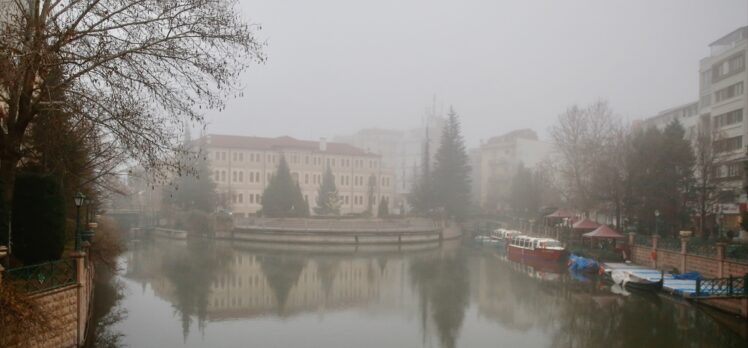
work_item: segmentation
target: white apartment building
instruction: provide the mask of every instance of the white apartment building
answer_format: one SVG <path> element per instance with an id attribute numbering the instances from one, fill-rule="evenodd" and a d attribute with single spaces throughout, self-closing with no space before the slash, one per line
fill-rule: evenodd
<path id="1" fill-rule="evenodd" d="M 720 185 L 724 191 L 721 197 L 720 211 L 728 217 L 727 225 L 733 225 L 737 223 L 739 211 L 739 203 L 745 203 L 745 196 L 742 192 L 743 180 L 743 163 L 746 159 L 746 142 L 745 138 L 748 133 L 748 125 L 745 121 L 745 111 L 748 106 L 748 99 L 744 93 L 748 78 L 745 67 L 746 53 L 748 46 L 748 27 L 742 27 L 709 44 L 711 55 L 700 60 L 699 112 L 702 116 L 710 121 L 712 133 L 715 137 L 714 145 L 722 164 L 718 169 L 716 174 L 721 181 Z"/>
<path id="2" fill-rule="evenodd" d="M 654 127 L 660 130 L 664 130 L 666 126 L 676 120 L 681 124 L 686 131 L 686 139 L 695 139 L 700 125 L 699 101 L 692 102 L 673 107 L 660 112 L 656 115 L 639 122 L 639 127 L 646 128 Z"/>
<path id="3" fill-rule="evenodd" d="M 235 216 L 244 217 L 257 213 L 261 208 L 262 195 L 276 169 L 282 156 L 286 159 L 293 177 L 300 185 L 305 199 L 309 202 L 310 208 L 314 207 L 323 175 L 327 167 L 331 167 L 341 202 L 341 214 L 366 212 L 370 177 L 375 177 L 374 194 L 374 214 L 381 199 L 388 199 L 390 211 L 393 211 L 394 183 L 392 171 L 382 166 L 380 156 L 347 144 L 328 142 L 323 138 L 319 141 L 298 140 L 287 136 L 272 138 L 215 134 L 206 136 L 204 150 L 208 157 L 212 179 L 216 182 L 220 201 L 228 205 Z"/>
<path id="4" fill-rule="evenodd" d="M 506 198 L 509 193 L 513 180 L 521 163 L 525 168 L 533 168 L 542 161 L 548 160 L 553 153 L 553 145 L 539 140 L 535 131 L 528 129 L 522 129 L 513 131 L 503 135 L 491 138 L 480 146 L 480 206 L 487 211 L 494 211 L 501 206 L 493 206 L 495 198 Z"/>
<path id="5" fill-rule="evenodd" d="M 429 149 L 432 160 L 432 166 L 434 156 L 439 147 L 441 135 L 446 122 L 445 118 L 433 114 L 426 117 L 422 126 L 406 130 L 376 129 L 378 128 L 363 129 L 351 135 L 334 137 L 336 141 L 348 144 L 381 155 L 382 165 L 386 168 L 392 169 L 394 176 L 394 185 L 396 197 L 392 202 L 396 210 L 407 205 L 407 194 L 410 193 L 413 183 L 421 169 L 423 150 L 428 135 Z"/>

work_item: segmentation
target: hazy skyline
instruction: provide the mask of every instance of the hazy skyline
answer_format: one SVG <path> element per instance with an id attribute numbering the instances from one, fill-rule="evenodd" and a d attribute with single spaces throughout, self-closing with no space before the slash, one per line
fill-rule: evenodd
<path id="1" fill-rule="evenodd" d="M 287 135 L 309 139 L 345 134 L 371 127 L 402 129 L 418 126 L 436 93 L 438 107 L 452 105 L 461 116 L 467 144 L 472 148 L 482 140 L 518 128 L 533 128 L 546 139 L 547 130 L 561 111 L 575 103 L 585 104 L 600 98 L 608 100 L 615 111 L 629 119 L 645 118 L 665 109 L 698 99 L 698 61 L 709 54 L 708 44 L 748 22 L 748 6 L 746 0 L 694 1 L 601 1 L 585 0 L 563 1 L 318 1 L 289 1 L 243 0 L 239 3 L 248 21 L 263 25 L 259 37 L 267 40 L 268 63 L 254 67 L 242 77 L 246 86 L 244 96 L 230 101 L 226 110 L 208 112 L 208 132 L 265 136 Z"/>

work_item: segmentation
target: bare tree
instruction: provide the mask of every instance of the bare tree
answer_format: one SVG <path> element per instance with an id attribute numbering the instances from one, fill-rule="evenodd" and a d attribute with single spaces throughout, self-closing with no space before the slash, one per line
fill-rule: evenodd
<path id="1" fill-rule="evenodd" d="M 714 212 L 714 207 L 717 202 L 717 194 L 719 187 L 715 175 L 718 165 L 718 161 L 717 154 L 714 148 L 714 143 L 723 137 L 720 133 L 713 133 L 705 127 L 700 127 L 697 133 L 693 135 L 693 142 L 695 159 L 694 164 L 694 174 L 696 183 L 695 188 L 696 190 L 694 199 L 697 206 L 699 217 L 699 233 L 704 234 L 706 230 L 706 217 Z"/>
<path id="2" fill-rule="evenodd" d="M 202 110 L 210 108 L 222 109 L 227 96 L 240 94 L 238 76 L 254 61 L 263 62 L 262 44 L 253 35 L 258 26 L 245 23 L 238 13 L 235 0 L 11 0 L 0 21 L 0 154 L 0 180 L 2 184 L 2 200 L 6 205 L 11 203 L 17 167 L 23 156 L 23 144 L 29 128 L 33 126 L 43 112 L 61 112 L 91 124 L 104 142 L 138 160 L 146 167 L 165 168 L 184 170 L 173 154 L 178 147 L 184 121 L 203 123 Z M 54 73 L 62 73 L 60 78 L 49 78 Z"/>
<path id="3" fill-rule="evenodd" d="M 585 211 L 592 209 L 595 203 L 592 193 L 593 170 L 604 154 L 604 146 L 616 128 L 617 121 L 614 117 L 606 101 L 597 101 L 584 108 L 575 105 L 569 108 L 558 117 L 558 121 L 550 130 L 551 136 L 558 149 L 560 155 L 558 167 L 567 192 L 563 195 L 568 197 L 575 206 Z"/>
<path id="4" fill-rule="evenodd" d="M 627 159 L 630 148 L 629 128 L 623 126 L 619 124 L 615 124 L 611 130 L 609 138 L 604 141 L 601 145 L 600 157 L 592 169 L 592 197 L 597 201 L 607 205 L 612 208 L 615 219 L 616 228 L 620 230 L 624 203 L 628 182 L 629 164 Z"/>

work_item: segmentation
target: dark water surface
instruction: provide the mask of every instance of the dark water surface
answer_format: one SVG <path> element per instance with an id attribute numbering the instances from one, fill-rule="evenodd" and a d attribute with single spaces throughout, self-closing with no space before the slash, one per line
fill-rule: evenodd
<path id="1" fill-rule="evenodd" d="M 740 334 L 745 332 L 745 322 L 723 321 L 725 316 L 708 314 L 700 309 L 664 296 L 617 295 L 602 283 L 570 275 L 563 266 L 515 262 L 506 259 L 494 249 L 465 246 L 458 242 L 444 245 L 428 245 L 399 250 L 395 247 L 378 247 L 374 250 L 348 248 L 294 247 L 264 244 L 237 245 L 226 242 L 188 242 L 156 240 L 133 245 L 123 258 L 120 273 L 110 280 L 120 288 L 120 297 L 106 302 L 108 313 L 101 313 L 100 326 L 96 331 L 100 346 L 107 344 L 134 347 L 611 347 L 747 347 L 748 343 Z M 118 296 L 110 289 L 104 296 Z"/>

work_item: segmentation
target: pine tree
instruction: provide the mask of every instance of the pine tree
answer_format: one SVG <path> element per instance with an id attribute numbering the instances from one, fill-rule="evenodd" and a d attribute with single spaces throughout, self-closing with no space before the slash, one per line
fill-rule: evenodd
<path id="1" fill-rule="evenodd" d="M 271 178 L 269 183 L 263 194 L 262 205 L 262 214 L 269 217 L 282 217 L 305 216 L 303 202 L 303 197 L 301 193 L 300 187 L 291 176 L 290 170 L 284 156 L 281 156 L 278 167 L 275 174 Z"/>
<path id="2" fill-rule="evenodd" d="M 440 146 L 435 157 L 436 162 L 433 173 L 433 189 L 437 206 L 444 209 L 447 214 L 460 220 L 466 216 L 469 204 L 470 190 L 470 169 L 469 160 L 461 133 L 458 116 L 450 106 L 447 123 L 442 133 Z"/>
<path id="3" fill-rule="evenodd" d="M 323 176 L 321 184 L 318 193 L 315 210 L 315 213 L 319 215 L 340 215 L 340 202 L 333 175 L 329 166 L 328 166 Z"/>
<path id="4" fill-rule="evenodd" d="M 387 198 L 383 198 L 379 201 L 378 212 L 378 217 L 381 218 L 387 217 L 389 214 L 389 203 Z"/>
<path id="5" fill-rule="evenodd" d="M 430 141 L 428 130 L 428 127 L 426 130 L 426 135 L 423 147 L 420 172 L 415 176 L 412 190 L 408 196 L 408 200 L 413 209 L 416 213 L 423 214 L 427 213 L 435 207 L 432 179 L 433 174 L 431 170 Z M 416 172 L 415 167 L 414 169 L 414 175 Z"/>
<path id="6" fill-rule="evenodd" d="M 309 207 L 308 203 L 302 193 L 299 183 L 297 181 L 295 189 L 295 198 L 293 204 L 293 210 L 292 215 L 298 217 L 309 217 Z"/>
<path id="7" fill-rule="evenodd" d="M 176 178 L 168 189 L 171 192 L 164 198 L 170 198 L 172 203 L 178 207 L 185 210 L 199 210 L 205 212 L 211 212 L 215 210 L 217 202 L 217 195 L 215 191 L 216 185 L 214 181 L 210 178 L 210 171 L 207 160 L 203 154 L 201 149 L 196 147 L 192 140 L 188 129 L 186 130 L 181 151 L 181 161 L 191 172 L 182 171 L 178 172 Z"/>

